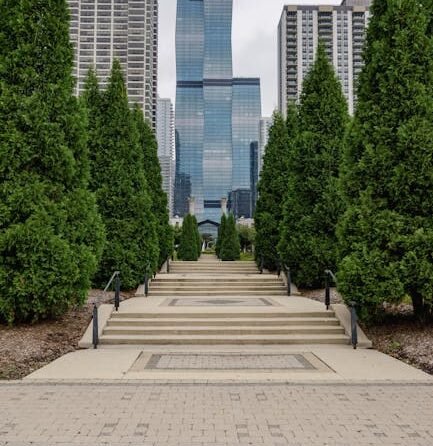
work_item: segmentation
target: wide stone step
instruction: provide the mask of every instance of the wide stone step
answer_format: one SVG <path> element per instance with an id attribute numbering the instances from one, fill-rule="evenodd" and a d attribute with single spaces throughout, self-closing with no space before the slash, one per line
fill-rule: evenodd
<path id="1" fill-rule="evenodd" d="M 139 327 L 148 327 L 167 326 L 172 327 L 193 326 L 217 326 L 221 327 L 230 326 L 245 326 L 249 327 L 254 326 L 266 327 L 277 326 L 301 326 L 305 325 L 310 326 L 320 325 L 333 326 L 340 326 L 339 320 L 335 318 L 277 318 L 273 319 L 267 318 L 223 318 L 219 319 L 215 318 L 186 318 L 182 319 L 166 318 L 111 318 L 107 324 L 110 327 L 122 326 Z"/>
<path id="2" fill-rule="evenodd" d="M 268 276 L 264 275 L 257 278 L 252 277 L 238 278 L 234 277 L 229 279 L 225 278 L 215 278 L 217 277 L 209 278 L 202 277 L 192 278 L 171 278 L 169 274 L 152 280 L 152 284 L 190 284 L 205 285 L 209 284 L 236 285 L 248 284 L 246 285 L 255 284 L 279 284 L 283 283 L 281 279 L 279 279 L 274 276 Z"/>
<path id="3" fill-rule="evenodd" d="M 187 265 L 219 265 L 238 266 L 236 265 L 245 266 L 256 266 L 256 263 L 253 261 L 243 261 L 239 260 L 233 261 L 223 261 L 216 259 L 209 259 L 206 261 L 202 261 L 201 259 L 198 261 L 170 261 L 170 265 L 176 266 Z"/>
<path id="4" fill-rule="evenodd" d="M 100 344 L 111 345 L 120 345 L 124 344 L 135 345 L 169 345 L 173 344 L 180 345 L 266 345 L 275 344 L 288 345 L 295 344 L 299 345 L 312 344 L 349 344 L 349 336 L 336 334 L 332 335 L 291 334 L 289 335 L 192 335 L 103 335 L 100 339 Z"/>
<path id="5" fill-rule="evenodd" d="M 179 327 L 175 328 L 163 327 L 109 327 L 104 330 L 104 335 L 183 335 L 274 335 L 305 334 L 309 335 L 318 334 L 344 334 L 344 328 L 337 326 L 291 326 L 287 327 L 283 326 L 266 327 L 250 326 L 238 327 L 234 326 L 218 327 L 201 326 L 191 327 Z"/>
<path id="6" fill-rule="evenodd" d="M 177 269 L 171 269 L 170 272 L 176 274 L 207 274 L 230 275 L 249 275 L 247 274 L 253 275 L 257 275 L 259 271 L 252 269 L 221 269 L 223 268 L 218 269 L 214 268 L 210 269 L 201 269 L 195 268 L 193 269 L 187 268 Z"/>
<path id="7" fill-rule="evenodd" d="M 215 284 L 211 286 L 202 286 L 180 285 L 171 285 L 153 284 L 149 287 L 151 292 L 156 291 L 169 291 L 173 292 L 182 291 L 195 291 L 199 292 L 204 291 L 228 291 L 226 292 L 235 291 L 236 293 L 239 291 L 253 292 L 256 291 L 285 291 L 288 289 L 283 285 L 268 285 L 264 284 L 262 285 L 256 284 L 251 286 L 243 285 L 231 285 L 225 285 Z"/>
<path id="8" fill-rule="evenodd" d="M 210 307 L 206 307 L 206 309 L 198 312 L 194 311 L 182 311 L 158 312 L 115 312 L 111 315 L 111 319 L 212 319 L 256 319 L 260 320 L 265 319 L 281 318 L 294 319 L 304 318 L 335 319 L 335 313 L 331 311 L 327 312 L 326 311 L 290 312 L 259 311 L 255 312 L 249 311 L 235 311 L 231 312 L 217 311 L 210 311 Z"/>
<path id="9" fill-rule="evenodd" d="M 185 291 L 179 290 L 175 291 L 167 290 L 150 289 L 149 295 L 153 297 L 161 296 L 186 297 L 194 297 L 223 296 L 270 296 L 277 295 L 279 296 L 287 294 L 285 288 L 279 290 L 258 290 L 254 291 L 242 290 L 220 290 L 216 289 L 212 291 L 201 290 L 191 291 Z"/>

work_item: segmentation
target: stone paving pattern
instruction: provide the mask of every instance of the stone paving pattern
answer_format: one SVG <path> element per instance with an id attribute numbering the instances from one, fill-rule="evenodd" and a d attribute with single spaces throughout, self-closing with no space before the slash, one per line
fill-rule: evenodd
<path id="1" fill-rule="evenodd" d="M 251 385 L 166 383 L 162 384 L 87 384 L 78 385 L 48 384 L 0 384 L 0 446 L 38 446 L 69 445 L 98 446 L 108 444 L 112 446 L 132 445 L 137 446 L 231 446 L 235 445 L 298 446 L 355 446 L 380 445 L 429 446 L 433 445 L 433 386 L 396 384 L 385 385 L 359 384 L 288 384 L 255 384 Z"/>
<path id="2" fill-rule="evenodd" d="M 195 369 L 200 370 L 273 370 L 278 369 L 282 370 L 299 369 L 314 369 L 313 365 L 301 354 L 248 355 L 244 354 L 160 354 L 152 355 L 150 359 L 143 367 L 147 369 L 162 369 L 185 370 Z"/>
<path id="3" fill-rule="evenodd" d="M 268 299 L 262 298 L 231 299 L 216 298 L 218 299 L 207 299 L 201 298 L 197 299 L 191 298 L 177 298 L 175 299 L 170 299 L 166 304 L 164 301 L 163 305 L 173 306 L 192 307 L 215 306 L 243 307 L 262 306 L 271 306 L 276 305 Z"/>

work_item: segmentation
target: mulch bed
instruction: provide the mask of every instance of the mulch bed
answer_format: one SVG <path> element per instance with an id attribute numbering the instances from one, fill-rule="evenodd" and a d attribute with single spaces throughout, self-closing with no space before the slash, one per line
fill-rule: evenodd
<path id="1" fill-rule="evenodd" d="M 78 344 L 92 318 L 93 302 L 109 302 L 114 298 L 113 293 L 102 294 L 102 290 L 90 290 L 88 302 L 81 308 L 72 309 L 56 321 L 45 321 L 34 324 L 26 324 L 10 327 L 0 324 L 0 380 L 13 380 L 20 379 L 67 353 L 72 352 L 78 349 Z M 132 297 L 132 293 L 122 293 L 120 298 L 125 299 Z"/>
<path id="2" fill-rule="evenodd" d="M 373 343 L 373 347 L 379 351 L 403 361 L 428 373 L 433 375 L 433 323 L 426 326 L 421 324 L 414 318 L 412 305 L 390 306 L 386 307 L 385 317 L 383 321 L 375 325 L 369 326 L 361 325 L 366 334 Z M 300 290 L 303 296 L 324 303 L 325 290 Z M 342 298 L 335 289 L 331 289 L 331 303 L 342 303 Z"/>

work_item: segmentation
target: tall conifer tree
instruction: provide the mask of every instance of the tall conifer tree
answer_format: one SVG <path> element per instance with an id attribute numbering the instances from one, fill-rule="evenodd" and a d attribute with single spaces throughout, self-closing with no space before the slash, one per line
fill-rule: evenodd
<path id="1" fill-rule="evenodd" d="M 226 261 L 235 261 L 240 259 L 240 242 L 239 237 L 236 226 L 236 221 L 234 216 L 231 212 L 227 219 L 224 232 L 224 236 L 222 239 L 220 251 L 220 256 L 221 260 Z"/>
<path id="2" fill-rule="evenodd" d="M 133 111 L 136 124 L 139 134 L 139 141 L 143 154 L 145 175 L 150 191 L 152 202 L 152 210 L 156 220 L 157 231 L 159 246 L 159 265 L 162 265 L 172 253 L 173 249 L 173 232 L 170 226 L 169 218 L 167 194 L 162 190 L 162 178 L 160 165 L 158 157 L 158 145 L 153 131 L 149 124 L 144 118 L 143 112 L 137 105 Z"/>
<path id="3" fill-rule="evenodd" d="M 74 83 L 72 78 L 73 52 L 69 38 L 69 15 L 66 1 L 58 0 L 2 0 L 0 4 L 0 270 L 0 318 L 9 322 L 40 319 L 59 315 L 72 305 L 84 303 L 103 247 L 103 228 L 93 195 L 87 190 L 89 171 L 86 130 L 86 117 L 73 94 Z"/>
<path id="4" fill-rule="evenodd" d="M 293 270 L 293 277 L 298 285 L 310 287 L 319 285 L 323 282 L 324 270 L 328 268 L 335 270 L 337 258 L 336 226 L 342 211 L 338 188 L 339 164 L 348 118 L 347 104 L 339 81 L 325 51 L 324 46 L 320 43 L 315 62 L 304 81 L 299 110 L 299 122 L 300 130 L 292 149 L 289 164 L 289 178 L 285 194 L 284 219 L 281 228 L 280 253 L 284 261 Z"/>
<path id="5" fill-rule="evenodd" d="M 129 108 L 127 93 L 120 64 L 116 59 L 113 66 L 107 89 L 99 100 L 97 94 L 91 94 L 95 87 L 90 75 L 87 92 L 84 97 L 88 101 L 87 106 L 96 128 L 91 130 L 96 142 L 93 147 L 95 151 L 92 155 L 92 183 L 107 232 L 107 241 L 97 278 L 100 285 L 104 284 L 115 270 L 120 270 L 123 288 L 132 289 L 142 281 L 145 271 L 150 267 L 151 271 L 157 271 L 159 256 L 159 251 L 155 217 L 153 213 L 149 187 L 145 178 L 144 165 L 144 157 L 138 130 L 132 113 Z M 100 102 L 99 113 L 96 105 L 91 102 L 91 97 Z"/>
<path id="6" fill-rule="evenodd" d="M 227 221 L 227 217 L 225 213 L 223 213 L 221 218 L 220 225 L 218 228 L 218 236 L 216 244 L 216 254 L 220 259 L 220 254 L 222 242 L 225 236 L 226 225 Z"/>
<path id="7" fill-rule="evenodd" d="M 432 316 L 433 300 L 433 54 L 432 29 L 432 4 L 430 0 L 380 0 L 373 3 L 365 53 L 365 66 L 360 78 L 357 110 L 346 148 L 342 165 L 342 188 L 347 206 L 347 210 L 339 228 L 339 239 L 342 258 L 338 274 L 339 286 L 346 299 L 358 302 L 360 314 L 367 319 L 380 315 L 383 302 L 398 302 L 406 295 L 411 296 L 416 314 L 423 319 Z"/>
<path id="8" fill-rule="evenodd" d="M 195 225 L 193 216 L 191 214 L 187 214 L 184 218 L 182 227 L 182 231 L 180 239 L 180 243 L 178 249 L 178 259 L 185 261 L 197 261 L 199 256 L 197 240 L 195 229 Z"/>
<path id="9" fill-rule="evenodd" d="M 264 267 L 274 271 L 277 268 L 279 260 L 277 246 L 280 238 L 279 233 L 279 225 L 282 218 L 282 197 L 284 196 L 287 185 L 288 171 L 288 165 L 289 139 L 285 120 L 281 114 L 275 113 L 273 119 L 273 124 L 270 130 L 269 139 L 265 154 L 262 172 L 258 187 L 259 196 L 257 202 L 255 216 L 256 238 L 256 254 L 258 262 L 264 261 Z"/>

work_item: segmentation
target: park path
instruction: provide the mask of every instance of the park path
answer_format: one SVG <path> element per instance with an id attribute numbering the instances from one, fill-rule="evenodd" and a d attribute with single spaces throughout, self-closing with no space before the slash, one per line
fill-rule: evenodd
<path id="1" fill-rule="evenodd" d="M 398 383 L 384 385 L 356 384 L 299 385 L 263 384 L 237 385 L 219 384 L 87 384 L 31 385 L 22 384 L 0 385 L 0 446 L 52 446 L 57 445 L 110 446 L 224 446 L 247 445 L 282 446 L 376 446 L 431 446 L 433 442 L 433 385 L 410 385 Z"/>
<path id="2" fill-rule="evenodd" d="M 122 303 L 118 314 L 108 305 L 100 306 L 101 344 L 97 350 L 85 349 L 64 356 L 21 381 L 0 384 L 0 446 L 127 446 L 224 446 L 247 445 L 282 446 L 374 446 L 378 445 L 431 446 L 433 442 L 433 377 L 371 349 L 353 350 L 349 344 L 342 309 L 335 307 L 327 311 L 322 304 L 295 295 L 289 296 L 282 279 L 270 274 L 260 275 L 253 263 L 225 264 L 207 258 L 198 263 L 173 263 L 170 274 L 160 274 L 152 284 L 148 298 L 143 296 L 143 286 L 138 291 L 138 296 Z M 83 346 L 90 346 L 89 330 L 83 339 Z"/>

